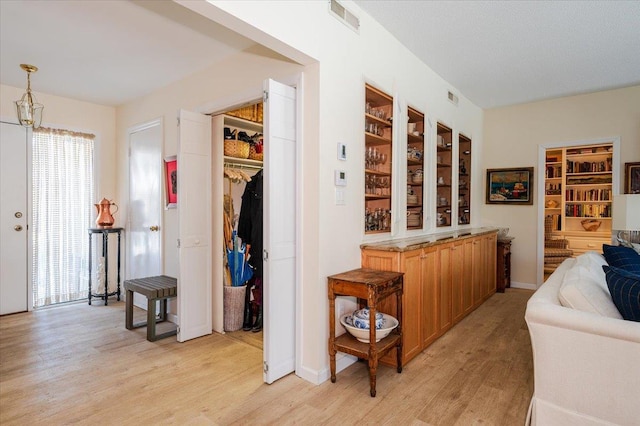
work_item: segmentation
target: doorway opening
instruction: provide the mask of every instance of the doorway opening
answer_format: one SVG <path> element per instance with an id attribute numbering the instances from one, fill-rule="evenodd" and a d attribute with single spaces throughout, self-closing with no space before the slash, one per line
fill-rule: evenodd
<path id="1" fill-rule="evenodd" d="M 223 189 L 224 193 L 223 232 L 225 249 L 223 254 L 224 316 L 224 330 L 229 336 L 263 350 L 263 284 L 263 170 L 264 148 L 263 121 L 263 104 L 260 100 L 246 106 L 225 112 L 214 118 L 213 143 L 219 143 L 220 123 L 223 127 Z"/>
<path id="2" fill-rule="evenodd" d="M 565 259 L 577 256 L 588 251 L 602 252 L 602 245 L 611 243 L 612 227 L 611 223 L 613 195 L 618 193 L 619 183 L 619 137 L 586 141 L 579 141 L 541 145 L 539 151 L 539 170 L 544 170 L 539 175 L 539 187 L 545 190 L 539 192 L 539 224 L 538 251 L 542 256 L 543 261 L 538 269 L 538 286 L 544 282 Z"/>

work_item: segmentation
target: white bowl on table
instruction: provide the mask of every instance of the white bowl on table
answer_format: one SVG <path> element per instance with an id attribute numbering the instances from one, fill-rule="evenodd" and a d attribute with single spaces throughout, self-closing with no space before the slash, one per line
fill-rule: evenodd
<path id="1" fill-rule="evenodd" d="M 347 313 L 340 318 L 340 322 L 347 331 L 354 337 L 361 342 L 365 343 L 369 343 L 370 331 L 369 329 L 361 329 L 349 324 L 346 319 L 352 315 Z M 383 322 L 382 327 L 376 329 L 376 342 L 378 342 L 389 335 L 391 331 L 398 326 L 398 320 L 390 315 L 383 314 Z"/>

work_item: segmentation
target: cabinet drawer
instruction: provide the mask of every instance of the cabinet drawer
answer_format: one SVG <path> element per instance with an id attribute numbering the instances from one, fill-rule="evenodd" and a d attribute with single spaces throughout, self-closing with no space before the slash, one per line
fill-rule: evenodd
<path id="1" fill-rule="evenodd" d="M 586 239 L 568 238 L 569 244 L 569 248 L 574 250 L 587 251 L 596 251 L 602 254 L 602 245 L 611 243 L 608 239 Z"/>

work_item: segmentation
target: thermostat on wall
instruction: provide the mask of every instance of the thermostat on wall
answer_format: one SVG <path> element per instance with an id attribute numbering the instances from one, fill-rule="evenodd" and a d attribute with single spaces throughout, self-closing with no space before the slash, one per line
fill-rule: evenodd
<path id="1" fill-rule="evenodd" d="M 346 186 L 347 183 L 346 178 L 346 171 L 342 170 L 335 170 L 335 185 L 338 186 Z"/>

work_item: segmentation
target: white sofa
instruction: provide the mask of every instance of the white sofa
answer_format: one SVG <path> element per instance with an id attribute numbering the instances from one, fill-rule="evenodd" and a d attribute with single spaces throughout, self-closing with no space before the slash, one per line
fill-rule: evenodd
<path id="1" fill-rule="evenodd" d="M 601 265 L 606 263 L 601 254 L 590 252 L 573 259 L 566 259 L 528 301 L 525 317 L 529 330 L 532 345 L 534 369 L 534 392 L 526 424 L 543 426 L 640 425 L 640 323 L 623 320 L 610 298 Z"/>

